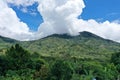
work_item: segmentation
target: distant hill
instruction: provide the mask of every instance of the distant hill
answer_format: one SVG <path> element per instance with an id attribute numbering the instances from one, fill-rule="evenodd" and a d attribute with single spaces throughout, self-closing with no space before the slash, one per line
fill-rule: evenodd
<path id="1" fill-rule="evenodd" d="M 5 49 L 18 42 L 17 40 L 12 39 L 5 37 L 0 36 L 0 50 Z"/>
<path id="2" fill-rule="evenodd" d="M 105 59 L 110 57 L 112 53 L 117 52 L 118 52 L 120 48 L 120 44 L 116 42 L 110 40 L 104 39 L 96 35 L 89 32 L 81 32 L 80 35 L 76 36 L 72 36 L 65 34 L 60 34 L 62 35 L 56 34 L 52 35 L 44 38 L 42 39 L 37 40 L 28 42 L 23 42 L 22 45 L 23 46 L 29 50 L 33 52 L 37 52 L 41 54 L 41 55 L 48 56 L 60 57 L 69 56 L 80 58 L 86 58 L 97 59 L 101 59 L 99 58 Z"/>
<path id="3" fill-rule="evenodd" d="M 109 59 L 112 53 L 117 52 L 120 50 L 120 44 L 116 42 L 110 40 L 104 39 L 96 35 L 89 32 L 81 32 L 80 35 L 76 36 L 71 36 L 67 34 L 60 34 L 62 35 L 56 34 L 52 35 L 44 38 L 42 39 L 31 41 L 23 41 L 25 42 L 16 41 L 16 40 L 3 37 L 0 36 L 0 50 L 6 49 L 6 48 L 10 47 L 10 46 L 15 44 L 18 43 L 28 50 L 32 52 L 36 52 L 44 56 L 61 57 L 67 56 L 79 58 L 83 58 L 100 59 Z"/>

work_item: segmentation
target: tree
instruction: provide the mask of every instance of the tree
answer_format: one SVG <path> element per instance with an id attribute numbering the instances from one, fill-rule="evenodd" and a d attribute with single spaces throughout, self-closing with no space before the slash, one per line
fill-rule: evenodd
<path id="1" fill-rule="evenodd" d="M 119 73 L 120 73 L 120 52 L 116 52 L 118 53 L 114 53 L 111 58 L 111 62 L 116 66 Z"/>
<path id="2" fill-rule="evenodd" d="M 8 59 L 9 63 L 8 67 L 9 65 L 10 69 L 22 69 L 26 68 L 30 61 L 31 61 L 30 57 L 30 53 L 26 50 L 25 50 L 20 46 L 18 45 L 20 44 L 16 44 L 16 45 L 11 47 L 11 48 L 6 51 L 6 56 Z"/>
<path id="3" fill-rule="evenodd" d="M 120 52 L 116 53 L 114 53 L 111 58 L 111 62 L 112 62 L 116 65 L 120 64 Z"/>
<path id="4" fill-rule="evenodd" d="M 49 66 L 45 65 L 42 65 L 40 70 L 35 72 L 34 77 L 35 80 L 38 79 L 42 80 L 46 80 L 49 76 Z"/>
<path id="5" fill-rule="evenodd" d="M 69 63 L 61 60 L 57 60 L 53 65 L 51 69 L 51 77 L 52 79 L 50 80 L 54 79 L 52 80 L 70 80 L 72 78 L 73 72 L 73 71 Z"/>

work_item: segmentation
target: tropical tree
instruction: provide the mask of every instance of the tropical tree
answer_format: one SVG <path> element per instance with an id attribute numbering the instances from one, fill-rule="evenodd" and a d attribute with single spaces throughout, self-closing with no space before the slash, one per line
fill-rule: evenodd
<path id="1" fill-rule="evenodd" d="M 72 78 L 73 72 L 73 71 L 70 64 L 67 62 L 62 60 L 59 60 L 55 61 L 55 62 L 52 67 L 51 70 L 51 77 L 52 79 L 50 80 L 54 79 L 52 80 L 70 80 Z"/>
<path id="2" fill-rule="evenodd" d="M 9 63 L 8 65 L 10 69 L 16 69 L 14 70 L 18 69 L 22 69 L 26 68 L 31 60 L 30 55 L 30 53 L 26 50 L 25 50 L 20 46 L 18 45 L 20 44 L 16 44 L 16 45 L 11 47 L 11 48 L 6 51 L 6 56 Z"/>

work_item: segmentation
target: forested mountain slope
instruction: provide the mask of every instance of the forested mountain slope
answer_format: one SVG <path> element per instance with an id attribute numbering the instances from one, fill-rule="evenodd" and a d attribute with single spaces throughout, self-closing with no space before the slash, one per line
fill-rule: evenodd
<path id="1" fill-rule="evenodd" d="M 16 44 L 17 43 L 18 43 L 28 50 L 34 53 L 35 52 L 39 53 L 44 56 L 60 57 L 67 56 L 81 58 L 90 58 L 94 59 L 95 58 L 99 59 L 100 58 L 104 58 L 102 59 L 108 58 L 110 57 L 112 53 L 117 52 L 120 50 L 120 44 L 116 42 L 110 41 L 112 40 L 107 40 L 100 37 L 89 32 L 81 32 L 80 35 L 76 36 L 72 36 L 65 34 L 56 34 L 46 37 L 42 39 L 31 41 L 17 41 L 13 39 L 8 38 L 0 36 L 0 51 L 4 51 L 2 50 L 6 49 L 12 45 Z"/>
<path id="2" fill-rule="evenodd" d="M 58 57 L 67 56 L 83 58 L 107 58 L 105 57 L 109 58 L 110 57 L 112 53 L 117 52 L 118 52 L 120 48 L 120 44 L 116 42 L 114 42 L 110 40 L 104 39 L 98 36 L 88 32 L 81 32 L 80 35 L 76 36 L 70 36 L 66 34 L 59 35 L 57 34 L 52 35 L 45 38 L 33 41 L 26 42 L 22 42 L 21 45 L 29 50 L 33 52 L 37 52 L 45 56 L 55 56 L 53 57 L 60 56 Z"/>

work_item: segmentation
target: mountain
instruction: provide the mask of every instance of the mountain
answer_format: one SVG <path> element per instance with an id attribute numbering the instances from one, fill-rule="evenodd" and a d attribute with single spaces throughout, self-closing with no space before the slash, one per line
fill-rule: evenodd
<path id="1" fill-rule="evenodd" d="M 67 34 L 60 34 L 62 35 L 56 34 L 52 35 L 44 38 L 42 39 L 37 40 L 28 42 L 25 42 L 21 43 L 22 46 L 33 52 L 37 52 L 44 56 L 48 56 L 59 57 L 57 56 L 61 57 L 68 56 L 80 58 L 84 58 L 99 59 L 109 59 L 112 53 L 118 52 L 120 48 L 120 44 L 116 42 L 110 40 L 104 39 L 96 35 L 89 32 L 81 32 L 80 35 L 76 36 L 71 36 Z"/>
<path id="2" fill-rule="evenodd" d="M 14 44 L 18 42 L 17 40 L 12 39 L 5 37 L 0 36 L 0 51 L 5 48 L 7 48 Z"/>
<path id="3" fill-rule="evenodd" d="M 96 35 L 89 32 L 80 32 L 80 35 L 76 36 L 71 36 L 67 34 L 55 34 L 38 40 L 30 41 L 25 41 L 23 42 L 17 41 L 13 39 L 8 38 L 0 36 L 0 51 L 2 51 L 15 44 L 18 43 L 21 45 L 26 49 L 32 52 L 32 53 L 36 52 L 44 56 L 61 57 L 67 56 L 74 57 L 82 59 L 82 58 L 99 59 L 109 59 L 112 53 L 118 52 L 120 48 L 120 44 L 116 42 L 110 40 L 104 39 Z"/>

